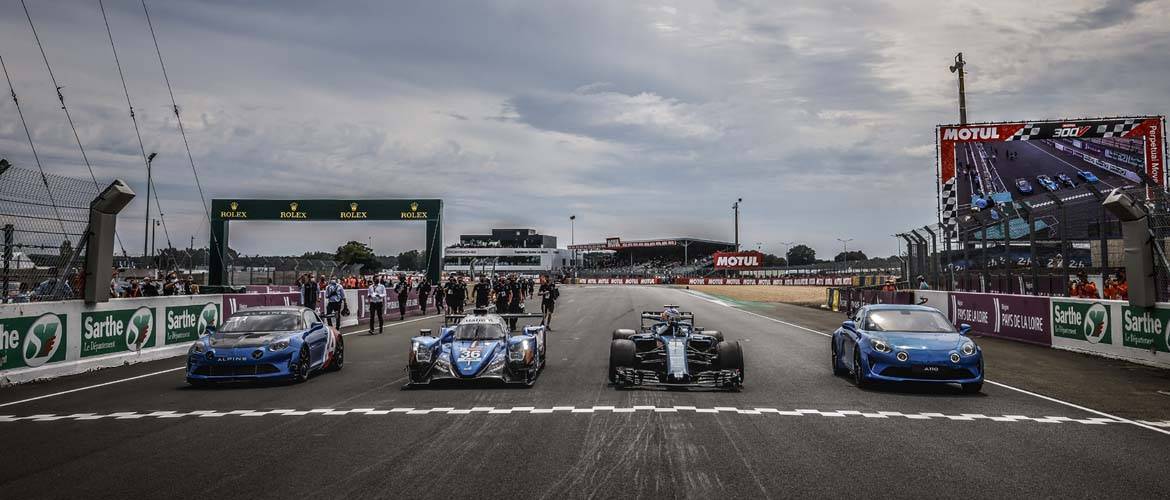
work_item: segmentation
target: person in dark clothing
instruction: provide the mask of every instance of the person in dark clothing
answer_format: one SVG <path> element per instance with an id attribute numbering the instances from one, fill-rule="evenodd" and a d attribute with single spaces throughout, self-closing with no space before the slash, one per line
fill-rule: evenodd
<path id="1" fill-rule="evenodd" d="M 449 314 L 462 314 L 466 295 L 466 287 L 458 277 L 452 275 L 447 284 L 447 298 Z"/>
<path id="2" fill-rule="evenodd" d="M 319 294 L 319 289 L 317 283 L 311 276 L 307 275 L 302 278 L 301 288 L 302 302 L 303 306 L 316 311 Z"/>
<path id="3" fill-rule="evenodd" d="M 497 277 L 496 281 L 493 288 L 495 300 L 496 313 L 501 314 L 508 312 L 510 300 L 510 290 L 505 279 L 501 277 Z"/>
<path id="4" fill-rule="evenodd" d="M 475 286 L 473 291 L 476 308 L 486 308 L 490 303 L 492 290 L 487 278 L 482 276 L 479 281 Z"/>
<path id="5" fill-rule="evenodd" d="M 531 278 L 527 278 L 527 294 L 529 297 L 533 297 L 535 292 L 535 280 Z"/>
<path id="6" fill-rule="evenodd" d="M 400 275 L 398 283 L 395 285 L 394 289 L 397 294 L 400 316 L 400 321 L 405 319 L 405 314 L 410 288 L 409 284 L 405 275 Z"/>
<path id="7" fill-rule="evenodd" d="M 560 295 L 555 283 L 546 276 L 541 276 L 540 292 L 542 313 L 544 317 L 541 323 L 549 330 L 551 330 L 551 320 L 555 307 L 555 302 Z"/>
<path id="8" fill-rule="evenodd" d="M 523 309 L 525 286 L 514 274 L 509 281 L 510 294 L 509 297 L 508 313 L 515 314 L 519 314 L 523 313 Z M 517 318 L 511 318 L 509 322 L 511 330 L 515 330 L 517 322 Z"/>
<path id="9" fill-rule="evenodd" d="M 418 287 L 418 298 L 421 311 L 424 315 L 426 314 L 428 298 L 431 292 L 431 286 L 429 282 L 426 278 L 423 278 Z"/>
<path id="10" fill-rule="evenodd" d="M 433 299 L 437 314 L 442 314 L 446 299 L 446 289 L 444 285 L 441 281 L 434 286 L 434 295 Z"/>

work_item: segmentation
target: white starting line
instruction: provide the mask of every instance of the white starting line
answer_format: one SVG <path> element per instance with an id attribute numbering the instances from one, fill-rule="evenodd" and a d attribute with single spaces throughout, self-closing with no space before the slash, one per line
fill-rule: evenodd
<path id="1" fill-rule="evenodd" d="M 544 414 L 645 413 L 669 413 L 767 415 L 790 417 L 814 417 L 925 420 L 1015 422 L 1054 423 L 1075 423 L 1089 425 L 1124 424 L 1128 421 L 1105 417 L 1077 418 L 1062 416 L 1049 416 L 1035 417 L 1020 415 L 950 414 L 929 412 L 919 413 L 908 413 L 893 411 L 877 411 L 796 409 L 719 407 L 703 408 L 692 406 L 632 406 L 628 407 L 606 406 L 577 407 L 573 406 L 554 406 L 545 408 L 527 406 L 523 407 L 475 407 L 462 409 L 451 407 L 423 408 L 404 407 L 385 409 L 366 408 L 348 409 L 325 408 L 304 410 L 292 409 L 253 410 L 135 411 L 103 413 L 37 414 L 24 416 L 0 415 L 0 423 L 71 421 L 200 418 L 290 416 L 334 416 L 355 415 L 374 416 L 397 415 Z M 1170 421 L 1162 422 L 1141 422 L 1148 425 L 1170 428 Z"/>

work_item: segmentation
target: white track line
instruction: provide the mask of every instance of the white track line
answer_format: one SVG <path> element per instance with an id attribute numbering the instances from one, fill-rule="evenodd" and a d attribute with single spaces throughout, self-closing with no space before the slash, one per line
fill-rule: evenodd
<path id="1" fill-rule="evenodd" d="M 185 369 L 185 365 L 155 372 L 93 385 L 68 390 L 5 403 L 0 403 L 0 407 L 5 407 L 24 403 L 63 395 L 72 393 L 94 389 L 111 385 L 135 380 L 172 372 Z M 392 323 L 391 327 L 433 318 L 438 315 L 431 315 L 409 320 Z M 359 333 L 365 333 L 369 330 L 359 330 L 341 335 L 346 336 L 353 335 Z"/>
<path id="2" fill-rule="evenodd" d="M 1112 419 L 1166 435 L 1170 435 L 1170 430 L 1160 428 L 1140 422 L 1128 419 L 1073 403 L 1023 389 L 1006 384 L 985 379 L 987 383 L 1027 395 Z M 713 299 L 708 299 L 702 296 L 683 290 L 689 295 L 711 302 L 716 303 L 747 314 L 826 337 L 831 337 L 832 335 L 749 311 L 744 310 Z"/>
<path id="3" fill-rule="evenodd" d="M 984 421 L 1002 423 L 1043 423 L 1048 424 L 1075 423 L 1085 425 L 1102 425 L 1127 423 L 1121 420 L 1101 417 L 1077 418 L 1058 416 L 991 415 L 970 413 L 958 414 L 947 414 L 931 412 L 910 413 L 883 411 L 833 410 L 722 407 L 700 408 L 693 406 L 634 406 L 630 407 L 598 406 L 581 407 L 571 406 L 552 406 L 547 408 L 527 407 L 476 407 L 459 409 L 452 407 L 430 408 L 399 407 L 386 409 L 366 408 L 345 409 L 321 408 L 307 410 L 285 409 L 260 410 L 248 409 L 235 410 L 153 411 L 123 411 L 106 413 L 38 414 L 22 416 L 0 414 L 0 423 L 25 422 L 51 422 L 63 420 L 119 420 L 193 418 L 288 416 L 340 416 L 355 415 L 376 416 L 429 415 L 435 414 L 456 415 L 538 414 L 584 414 L 607 413 L 616 414 L 639 413 L 648 414 L 673 413 L 759 415 L 772 415 L 780 417 L 820 417 L 839 418 L 846 417 L 889 420 L 894 419 L 952 421 Z M 1159 421 L 1158 425 L 1170 425 Z"/>

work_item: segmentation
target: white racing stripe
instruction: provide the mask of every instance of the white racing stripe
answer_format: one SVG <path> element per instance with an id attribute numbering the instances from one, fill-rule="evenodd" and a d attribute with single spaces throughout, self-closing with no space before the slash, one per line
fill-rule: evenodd
<path id="1" fill-rule="evenodd" d="M 995 381 L 986 378 L 984 382 L 1000 387 L 1034 397 L 1097 415 L 1117 422 L 1129 424 L 1163 434 L 1170 435 L 1170 425 L 1161 425 L 1161 423 L 1149 423 L 1145 421 L 1135 421 L 1083 406 Z M 771 321 L 826 337 L 830 337 L 833 335 L 808 328 L 735 307 L 718 300 L 710 299 L 688 290 L 680 290 L 691 296 L 728 307 L 737 311 Z"/>
<path id="2" fill-rule="evenodd" d="M 545 408 L 527 407 L 418 408 L 408 407 L 382 409 L 368 408 L 346 409 L 320 408 L 306 410 L 284 409 L 261 410 L 245 409 L 236 410 L 152 411 L 125 411 L 105 413 L 37 414 L 24 416 L 0 415 L 0 423 L 27 422 L 49 422 L 64 421 L 164 419 L 187 418 L 207 419 L 233 417 L 345 416 L 350 415 L 374 416 L 430 415 L 439 414 L 446 415 L 553 414 L 570 415 L 607 413 L 616 414 L 640 413 L 647 414 L 724 414 L 793 417 L 860 418 L 879 420 L 983 421 L 1002 423 L 1042 423 L 1049 424 L 1072 423 L 1085 425 L 1128 424 L 1127 420 L 1102 417 L 1076 418 L 1061 416 L 989 415 L 981 414 L 946 414 L 933 412 L 911 413 L 880 411 L 716 407 L 700 408 L 693 406 L 633 406 L 629 407 L 599 406 L 580 407 L 570 406 L 553 406 Z M 1150 425 L 1170 427 L 1170 422 L 1149 422 Z"/>
<path id="3" fill-rule="evenodd" d="M 0 403 L 0 407 L 5 407 L 34 401 L 103 387 L 116 384 L 173 372 L 185 369 L 185 366 L 180 366 L 150 373 L 116 380 L 108 382 L 38 396 L 16 401 Z M 433 318 L 438 315 L 430 315 L 390 324 L 391 327 Z M 365 332 L 368 330 L 360 330 L 342 334 L 343 336 L 347 336 Z"/>

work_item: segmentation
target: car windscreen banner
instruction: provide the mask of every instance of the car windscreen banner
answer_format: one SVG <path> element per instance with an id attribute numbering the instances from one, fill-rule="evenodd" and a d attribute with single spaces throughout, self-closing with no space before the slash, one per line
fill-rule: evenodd
<path id="1" fill-rule="evenodd" d="M 713 255 L 714 269 L 744 270 L 745 269 L 757 269 L 763 266 L 764 254 L 754 251 L 746 252 L 715 252 Z"/>
<path id="2" fill-rule="evenodd" d="M 1056 238 L 1062 229 L 1064 239 L 1083 239 L 1090 237 L 1090 228 L 1099 215 L 1099 204 L 1094 203 L 1094 190 L 1105 194 L 1116 188 L 1167 188 L 1167 173 L 1165 167 L 1165 118 L 1160 116 L 1139 117 L 942 125 L 936 128 L 939 221 L 952 238 L 960 226 L 978 224 L 967 217 L 996 221 L 1022 219 L 1025 211 L 1018 210 L 1024 203 L 1030 207 L 1036 222 L 1037 239 Z M 1011 237 L 1027 239 L 1027 229 L 1012 230 Z M 1061 215 L 1061 204 L 1069 210 Z M 1012 226 L 1025 227 L 1025 222 Z"/>

